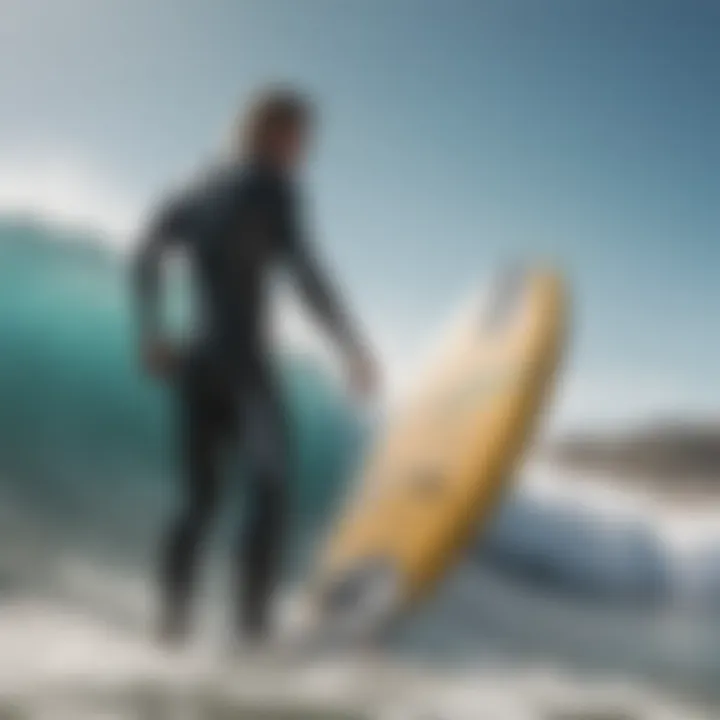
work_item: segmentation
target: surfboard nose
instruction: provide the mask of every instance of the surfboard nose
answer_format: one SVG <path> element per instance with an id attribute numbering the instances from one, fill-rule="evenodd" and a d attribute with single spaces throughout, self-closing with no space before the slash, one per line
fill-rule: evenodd
<path id="1" fill-rule="evenodd" d="M 528 284 L 528 273 L 522 265 L 510 265 L 494 277 L 489 288 L 488 294 L 480 310 L 480 331 L 490 333 L 504 329 L 512 320 L 519 310 L 526 295 Z"/>

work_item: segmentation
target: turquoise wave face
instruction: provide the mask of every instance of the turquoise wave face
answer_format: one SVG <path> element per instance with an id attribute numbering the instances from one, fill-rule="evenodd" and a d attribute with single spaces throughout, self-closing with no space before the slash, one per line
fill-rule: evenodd
<path id="1" fill-rule="evenodd" d="M 135 363 L 131 309 L 123 260 L 89 236 L 73 235 L 50 226 L 0 219 L 0 491 L 5 499 L 43 514 L 44 522 L 98 529 L 108 533 L 132 526 L 157 523 L 157 511 L 172 499 L 174 464 L 172 449 L 172 394 L 141 378 Z M 361 434 L 351 412 L 319 368 L 308 359 L 279 359 L 287 402 L 295 429 L 297 470 L 294 487 L 297 525 L 308 529 L 324 516 L 353 465 Z"/>

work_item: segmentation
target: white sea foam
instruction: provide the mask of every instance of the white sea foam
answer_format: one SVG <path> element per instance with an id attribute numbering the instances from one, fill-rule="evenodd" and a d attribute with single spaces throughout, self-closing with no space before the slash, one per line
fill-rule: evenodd
<path id="1" fill-rule="evenodd" d="M 711 716 L 673 701 L 647 686 L 607 677 L 601 679 L 560 671 L 540 662 L 505 667 L 491 662 L 463 668 L 431 668 L 375 655 L 290 665 L 254 655 L 241 656 L 230 663 L 220 655 L 197 650 L 171 655 L 136 637 L 126 636 L 104 622 L 29 600 L 3 606 L 0 623 L 0 711 L 10 707 L 31 717 L 63 716 L 79 718 L 214 717 L 232 712 L 234 717 L 258 717 L 261 710 L 277 713 L 277 717 L 309 717 L 337 717 L 422 719 L 428 717 L 455 719 L 487 717 L 511 720 L 545 720 L 598 717 L 661 720 L 698 720 Z M 181 707 L 184 715 L 173 714 Z"/>

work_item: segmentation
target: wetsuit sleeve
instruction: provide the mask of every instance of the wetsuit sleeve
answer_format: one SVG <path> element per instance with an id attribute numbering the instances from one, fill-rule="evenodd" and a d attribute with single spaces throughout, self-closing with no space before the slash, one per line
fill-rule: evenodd
<path id="1" fill-rule="evenodd" d="M 161 280 L 161 265 L 164 253 L 170 247 L 180 244 L 192 232 L 194 224 L 193 213 L 188 203 L 176 200 L 164 204 L 153 215 L 145 231 L 140 238 L 132 267 L 132 277 L 134 294 L 137 307 L 141 337 L 153 337 L 159 332 L 159 300 Z"/>
<path id="2" fill-rule="evenodd" d="M 359 338 L 344 306 L 340 295 L 327 273 L 322 267 L 307 238 L 303 222 L 300 217 L 299 203 L 294 193 L 285 188 L 281 194 L 279 213 L 283 225 L 281 233 L 288 267 L 298 284 L 303 299 L 346 352 L 354 352 L 359 346 Z"/>

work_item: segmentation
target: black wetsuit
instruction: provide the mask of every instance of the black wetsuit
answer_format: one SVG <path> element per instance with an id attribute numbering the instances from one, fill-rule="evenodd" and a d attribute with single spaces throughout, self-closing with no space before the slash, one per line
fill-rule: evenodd
<path id="1" fill-rule="evenodd" d="M 295 189 L 290 180 L 272 169 L 258 164 L 231 164 L 213 169 L 201 180 L 160 208 L 141 243 L 136 265 L 136 287 L 143 335 L 151 338 L 159 331 L 157 316 L 160 260 L 165 248 L 180 243 L 191 264 L 199 300 L 201 321 L 197 336 L 177 370 L 177 385 L 180 401 L 181 443 L 187 502 L 171 528 L 163 560 L 162 578 L 165 601 L 163 632 L 171 636 L 181 635 L 186 629 L 198 547 L 206 532 L 218 501 L 218 450 L 224 441 L 242 437 L 249 478 L 248 496 L 249 512 L 237 549 L 238 624 L 247 633 L 255 635 L 265 630 L 268 600 L 277 578 L 286 510 L 287 483 L 290 472 L 286 418 L 269 363 L 265 313 L 268 271 L 282 263 L 295 275 L 305 298 L 341 343 L 352 346 L 353 339 L 334 293 L 310 253 L 300 227 Z"/>

